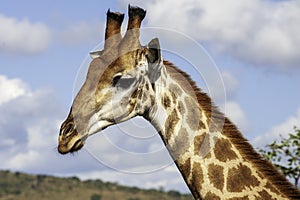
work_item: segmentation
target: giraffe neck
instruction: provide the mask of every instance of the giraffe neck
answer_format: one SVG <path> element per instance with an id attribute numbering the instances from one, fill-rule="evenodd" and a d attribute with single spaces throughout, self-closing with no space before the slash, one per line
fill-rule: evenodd
<path id="1" fill-rule="evenodd" d="M 160 79 L 155 83 L 156 103 L 150 110 L 146 118 L 153 124 L 160 134 L 163 140 L 193 195 L 197 199 L 236 199 L 234 198 L 255 199 L 259 198 L 266 199 L 288 199 L 294 194 L 299 195 L 298 191 L 294 190 L 290 193 L 284 194 L 293 187 L 271 165 L 260 159 L 258 155 L 237 130 L 233 124 L 219 112 L 212 112 L 215 108 L 206 94 L 200 92 L 186 74 L 174 67 L 169 63 L 165 62 L 165 66 L 162 67 L 162 71 Z M 280 184 L 287 184 L 282 192 L 279 187 Z M 267 170 L 260 170 L 259 165 L 270 168 Z M 243 145 L 246 149 L 244 152 L 240 150 Z M 274 178 L 269 179 L 272 173 L 274 173 Z M 205 105 L 200 102 L 206 101 Z M 247 153 L 252 154 L 247 157 Z"/>

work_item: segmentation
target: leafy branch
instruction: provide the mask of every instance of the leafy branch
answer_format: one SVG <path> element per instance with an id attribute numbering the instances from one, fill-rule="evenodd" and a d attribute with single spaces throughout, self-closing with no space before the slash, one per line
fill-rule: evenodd
<path id="1" fill-rule="evenodd" d="M 294 182 L 295 187 L 297 187 L 299 182 L 300 176 L 300 129 L 296 127 L 294 127 L 294 133 L 290 133 L 288 134 L 288 138 L 285 138 L 281 136 L 281 140 L 279 142 L 275 141 L 274 141 L 270 144 L 266 145 L 265 149 L 260 149 L 259 151 L 263 157 L 265 159 L 270 161 L 287 177 L 295 181 Z"/>

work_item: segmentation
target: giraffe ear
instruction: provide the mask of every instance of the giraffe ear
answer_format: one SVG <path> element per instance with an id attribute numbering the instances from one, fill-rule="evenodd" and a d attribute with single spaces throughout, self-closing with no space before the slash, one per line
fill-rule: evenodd
<path id="1" fill-rule="evenodd" d="M 148 52 L 147 57 L 149 62 L 151 63 L 155 63 L 160 62 L 161 58 L 161 53 L 160 46 L 158 38 L 155 38 L 153 39 L 149 42 L 147 46 L 148 48 Z"/>
<path id="2" fill-rule="evenodd" d="M 147 46 L 148 48 L 147 58 L 149 65 L 149 77 L 151 82 L 153 83 L 159 78 L 161 70 L 161 63 L 162 59 L 160 45 L 158 38 L 154 38 L 149 42 Z"/>
<path id="3" fill-rule="evenodd" d="M 93 51 L 89 53 L 89 54 L 92 59 L 94 59 L 101 56 L 103 53 L 103 51 Z"/>

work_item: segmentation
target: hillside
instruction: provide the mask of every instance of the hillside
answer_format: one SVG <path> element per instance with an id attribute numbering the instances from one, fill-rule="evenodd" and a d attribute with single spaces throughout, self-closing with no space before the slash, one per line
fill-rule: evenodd
<path id="1" fill-rule="evenodd" d="M 159 199 L 164 200 L 180 200 L 193 199 L 191 195 L 183 195 L 176 191 L 165 192 L 152 189 L 148 190 L 134 187 L 121 186 L 116 183 L 104 182 L 100 180 L 94 180 L 80 181 L 77 177 L 65 178 L 61 178 L 43 175 L 31 175 L 18 172 L 0 171 L 0 200 L 44 200 L 48 199 L 55 200 L 118 200 L 155 200 Z"/>

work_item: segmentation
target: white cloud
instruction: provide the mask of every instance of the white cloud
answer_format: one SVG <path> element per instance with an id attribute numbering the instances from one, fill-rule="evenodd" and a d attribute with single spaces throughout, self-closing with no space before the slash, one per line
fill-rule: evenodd
<path id="1" fill-rule="evenodd" d="M 2 75 L 0 75 L 0 105 L 2 104 L 18 97 L 25 94 L 26 93 L 30 93 L 28 88 L 26 84 L 24 83 L 19 79 L 9 79 L 6 77 Z"/>
<path id="2" fill-rule="evenodd" d="M 51 159 L 49 159 L 54 157 L 53 150 L 57 142 L 58 126 L 58 121 L 61 121 L 61 110 L 53 92 L 46 90 L 31 91 L 31 89 L 21 79 L 10 79 L 4 76 L 0 75 L 0 155 L 2 160 L 1 164 L 1 168 L 5 168 L 19 170 L 26 170 L 38 167 L 47 163 L 51 163 Z"/>
<path id="3" fill-rule="evenodd" d="M 247 62 L 256 65 L 276 66 L 280 68 L 288 68 L 297 67 L 300 62 L 300 1 L 279 1 L 279 2 L 259 0 L 246 1 L 234 0 L 227 0 L 221 2 L 217 0 L 202 0 L 180 1 L 165 0 L 163 1 L 153 0 L 144 2 L 135 1 L 135 3 L 147 9 L 147 21 L 149 26 L 168 28 L 177 30 L 187 34 L 199 41 L 206 43 L 211 47 L 213 51 L 222 53 Z M 122 3 L 127 4 L 126 0 Z"/>
<path id="4" fill-rule="evenodd" d="M 289 133 L 294 133 L 293 127 L 296 126 L 299 128 L 300 126 L 300 107 L 297 112 L 293 115 L 289 117 L 283 122 L 280 124 L 274 126 L 268 131 L 265 134 L 255 137 L 252 141 L 255 147 L 262 147 L 266 145 L 267 144 L 269 144 L 275 140 L 280 139 L 280 135 L 284 137 L 287 137 Z"/>
<path id="5" fill-rule="evenodd" d="M 232 101 L 228 101 L 227 103 L 226 101 L 225 108 L 226 109 L 225 112 L 226 116 L 229 117 L 230 120 L 237 125 L 237 126 L 241 131 L 242 133 L 247 134 L 249 131 L 250 125 L 249 127 L 249 122 L 243 110 L 237 102 Z"/>
<path id="6" fill-rule="evenodd" d="M 44 51 L 48 47 L 50 39 L 50 32 L 47 26 L 40 22 L 32 22 L 25 18 L 21 20 L 12 17 L 8 17 L 0 14 L 0 52 L 15 54 L 15 53 L 20 54 L 31 54 L 38 53 Z"/>
<path id="7" fill-rule="evenodd" d="M 26 168 L 31 167 L 34 165 L 36 165 L 36 163 L 39 159 L 41 156 L 39 152 L 38 151 L 30 150 L 26 152 L 20 152 L 9 160 L 8 161 L 8 166 L 11 168 L 18 169 L 22 169 Z"/>

